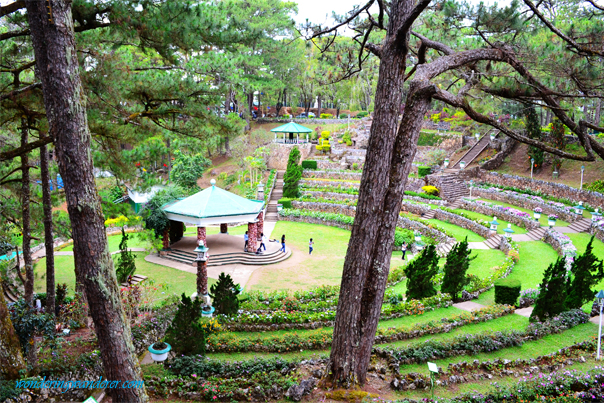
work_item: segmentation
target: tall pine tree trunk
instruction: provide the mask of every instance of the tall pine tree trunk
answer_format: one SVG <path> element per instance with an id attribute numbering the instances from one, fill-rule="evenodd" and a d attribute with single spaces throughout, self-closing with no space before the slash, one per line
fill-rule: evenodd
<path id="1" fill-rule="evenodd" d="M 2 288 L 2 279 L 0 276 L 0 379 L 11 380 L 15 380 L 20 378 L 19 372 L 26 369 L 26 364 L 23 358 L 20 342 L 12 324 Z"/>
<path id="2" fill-rule="evenodd" d="M 26 153 L 21 156 L 22 186 L 21 190 L 22 228 L 22 239 L 23 243 L 22 248 L 22 254 L 24 262 L 24 266 L 26 275 L 25 290 L 25 299 L 29 305 L 33 307 L 34 274 L 33 269 L 33 263 L 31 249 L 31 239 L 30 186 L 29 163 L 29 155 Z M 21 146 L 25 146 L 28 142 L 28 119 L 24 115 L 21 120 Z"/>
<path id="3" fill-rule="evenodd" d="M 594 114 L 594 123 L 597 127 L 598 126 L 600 125 L 601 115 L 602 99 L 597 99 L 596 102 Z"/>
<path id="4" fill-rule="evenodd" d="M 50 184 L 49 165 L 49 158 L 47 146 L 45 144 L 40 150 L 41 175 L 43 199 L 44 227 L 44 234 L 46 262 L 46 312 L 55 315 L 55 278 L 54 255 L 53 229 L 52 226 L 52 208 Z"/>
<path id="5" fill-rule="evenodd" d="M 78 266 L 77 280 L 85 286 L 90 312 L 94 322 L 106 379 L 142 381 L 140 368 L 134 349 L 130 327 L 120 301 L 119 290 L 111 257 L 109 252 L 100 200 L 95 184 L 90 148 L 91 135 L 88 129 L 84 95 L 79 73 L 70 1 L 63 0 L 25 1 L 37 67 L 36 71 L 41 81 L 50 134 L 54 139 L 59 167 L 65 187 L 65 192 L 72 229 L 75 261 Z M 108 392 L 114 402 L 147 402 L 148 398 L 144 389 L 110 388 Z"/>

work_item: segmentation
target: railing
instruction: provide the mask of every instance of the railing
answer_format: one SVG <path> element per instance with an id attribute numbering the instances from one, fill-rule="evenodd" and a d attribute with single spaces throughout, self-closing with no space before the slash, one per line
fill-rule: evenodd
<path id="1" fill-rule="evenodd" d="M 273 141 L 276 143 L 283 144 L 302 144 L 307 143 L 310 141 L 309 140 L 301 138 L 299 139 L 289 139 L 277 138 Z"/>
<path id="2" fill-rule="evenodd" d="M 113 201 L 114 204 L 118 204 L 123 202 L 129 199 L 129 197 L 130 196 L 126 195 Z"/>

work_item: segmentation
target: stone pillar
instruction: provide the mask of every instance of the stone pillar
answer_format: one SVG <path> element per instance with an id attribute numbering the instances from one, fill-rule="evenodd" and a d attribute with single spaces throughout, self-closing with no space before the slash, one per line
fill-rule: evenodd
<path id="1" fill-rule="evenodd" d="M 197 294 L 199 298 L 201 298 L 208 295 L 208 288 L 207 281 L 208 283 L 207 268 L 207 261 L 197 261 Z"/>
<path id="2" fill-rule="evenodd" d="M 169 249 L 170 244 L 169 237 L 169 227 L 164 230 L 164 231 L 162 239 L 163 241 L 163 249 L 165 250 Z"/>
<path id="3" fill-rule="evenodd" d="M 197 227 L 197 242 L 199 245 L 199 241 L 203 241 L 203 243 L 206 247 L 207 246 L 206 239 L 206 228 L 204 227 Z"/>
<path id="4" fill-rule="evenodd" d="M 254 223 L 250 222 L 249 224 L 248 222 L 248 234 L 249 238 L 248 245 L 248 251 L 251 252 L 256 252 L 258 246 L 257 243 L 258 234 L 257 229 L 257 225 L 254 221 Z"/>
<path id="5" fill-rule="evenodd" d="M 257 234 L 259 238 L 263 232 L 263 227 L 264 221 L 263 216 L 263 212 L 261 211 L 257 219 L 257 224 L 256 222 L 257 228 Z"/>
<path id="6" fill-rule="evenodd" d="M 223 234 L 228 234 L 228 224 L 224 223 L 222 224 L 220 224 L 220 233 Z"/>

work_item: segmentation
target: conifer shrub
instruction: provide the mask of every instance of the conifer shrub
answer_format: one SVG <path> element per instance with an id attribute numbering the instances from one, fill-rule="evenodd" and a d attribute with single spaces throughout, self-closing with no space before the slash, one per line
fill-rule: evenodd
<path id="1" fill-rule="evenodd" d="M 421 179 L 422 178 L 430 174 L 431 172 L 431 167 L 425 166 L 419 166 L 418 169 L 418 175 Z"/>
<path id="2" fill-rule="evenodd" d="M 429 244 L 420 254 L 419 256 L 405 267 L 404 271 L 407 278 L 407 299 L 421 299 L 434 296 L 437 292 L 431 280 L 438 272 L 438 264 L 439 258 L 434 245 Z"/>
<path id="3" fill-rule="evenodd" d="M 192 300 L 183 293 L 181 298 L 181 302 L 170 326 L 166 332 L 165 341 L 170 344 L 172 348 L 176 353 L 186 355 L 205 355 L 206 335 L 204 330 L 200 322 L 201 318 L 202 300 L 198 299 Z"/>
<path id="4" fill-rule="evenodd" d="M 213 305 L 216 310 L 216 313 L 226 315 L 228 316 L 237 314 L 239 307 L 239 301 L 238 297 L 240 285 L 234 283 L 231 276 L 222 272 L 219 276 L 218 281 L 210 287 L 210 295 L 213 300 Z"/>
<path id="5" fill-rule="evenodd" d="M 122 226 L 122 238 L 119 247 L 120 251 L 119 255 L 117 259 L 116 270 L 116 276 L 119 284 L 127 281 L 129 276 L 133 275 L 136 269 L 135 260 L 134 254 L 128 250 L 127 242 L 129 237 L 125 232 L 124 228 Z"/>
<path id="6" fill-rule="evenodd" d="M 544 274 L 543 280 L 539 287 L 540 291 L 530 318 L 531 321 L 537 320 L 544 321 L 557 315 L 565 311 L 565 302 L 567 294 L 567 275 L 564 258 L 558 258 L 555 263 L 549 265 Z"/>
<path id="7" fill-rule="evenodd" d="M 289 155 L 286 172 L 285 171 L 284 177 L 283 196 L 290 198 L 295 198 L 299 197 L 300 192 L 298 187 L 298 183 L 302 176 L 302 168 L 299 164 L 300 159 L 301 155 L 299 150 L 297 147 L 293 147 Z"/>
<path id="8" fill-rule="evenodd" d="M 521 281 L 514 279 L 505 278 L 495 281 L 494 285 L 495 293 L 495 304 L 511 305 L 512 306 L 517 305 L 516 303 L 520 294 L 521 288 Z"/>
<path id="9" fill-rule="evenodd" d="M 468 246 L 467 236 L 462 242 L 456 243 L 447 256 L 444 268 L 444 276 L 441 288 L 441 292 L 450 294 L 455 301 L 465 285 L 469 284 L 470 280 L 466 275 L 470 262 L 477 256 L 470 257 L 471 251 Z"/>
<path id="10" fill-rule="evenodd" d="M 368 116 L 369 114 L 369 112 L 365 111 L 360 111 L 360 113 L 359 111 L 355 117 L 358 118 L 363 118 Z"/>
<path id="11" fill-rule="evenodd" d="M 567 287 L 568 291 L 565 302 L 566 309 L 576 309 L 580 308 L 586 303 L 593 300 L 597 290 L 591 288 L 598 284 L 604 277 L 604 268 L 603 261 L 597 258 L 593 252 L 593 241 L 594 237 L 592 236 L 583 254 L 575 258 L 571 267 L 571 274 L 569 278 Z"/>

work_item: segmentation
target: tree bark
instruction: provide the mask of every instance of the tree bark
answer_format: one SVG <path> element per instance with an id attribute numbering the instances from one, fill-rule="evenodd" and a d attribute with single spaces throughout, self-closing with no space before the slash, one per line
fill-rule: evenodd
<path id="1" fill-rule="evenodd" d="M 26 369 L 26 364 L 22 354 L 21 346 L 17 335 L 12 324 L 2 288 L 2 280 L 0 276 L 0 378 L 7 380 L 15 380 L 20 378 L 19 372 Z"/>
<path id="2" fill-rule="evenodd" d="M 405 15 L 414 4 L 410 1 L 394 1 L 392 3 L 388 32 L 383 44 L 379 76 L 375 97 L 375 116 L 371 129 L 366 160 L 362 177 L 355 220 L 344 265 L 330 358 L 327 368 L 325 380 L 334 386 L 351 387 L 357 384 L 364 384 L 380 312 L 389 269 L 393 238 L 406 179 L 405 172 L 415 153 L 412 134 L 405 131 L 402 125 L 397 136 L 399 110 L 402 102 L 402 91 L 405 75 L 406 43 L 401 44 L 396 34 Z M 399 149 L 404 145 L 408 146 L 398 155 L 394 154 L 395 145 Z"/>
<path id="3" fill-rule="evenodd" d="M 52 222 L 52 208 L 50 184 L 49 165 L 49 157 L 46 145 L 40 148 L 41 177 L 43 198 L 44 228 L 44 234 L 46 262 L 46 312 L 55 315 L 55 278 L 54 255 L 54 246 Z"/>
<path id="4" fill-rule="evenodd" d="M 26 2 L 28 17 L 37 66 L 36 72 L 41 78 L 46 112 L 49 125 L 49 132 L 54 138 L 60 171 L 65 185 L 65 192 L 74 240 L 74 256 L 78 266 L 77 280 L 84 284 L 91 314 L 94 322 L 106 379 L 141 381 L 142 377 L 138 360 L 135 354 L 130 327 L 121 304 L 113 262 L 109 252 L 100 200 L 95 184 L 90 147 L 91 136 L 88 128 L 84 95 L 79 72 L 70 1 L 60 0 L 50 0 L 45 2 L 33 1 Z M 112 388 L 107 391 L 114 402 L 148 402 L 144 388 Z M 53 18 L 49 19 L 49 9 Z"/>
<path id="5" fill-rule="evenodd" d="M 320 94 L 317 98 L 317 103 L 318 107 L 317 112 L 317 118 L 320 118 L 322 106 L 322 98 Z"/>
<path id="6" fill-rule="evenodd" d="M 34 280 L 33 265 L 31 249 L 30 189 L 29 160 L 29 155 L 26 153 L 21 155 L 22 177 L 21 199 L 22 219 L 22 252 L 26 277 L 25 288 L 25 299 L 29 305 L 33 307 L 33 300 Z M 24 115 L 21 120 L 21 148 L 28 144 L 28 119 Z"/>
<path id="7" fill-rule="evenodd" d="M 594 117 L 594 123 L 596 126 L 600 126 L 601 115 L 602 99 L 601 100 L 600 98 L 596 100 L 595 110 Z"/>

